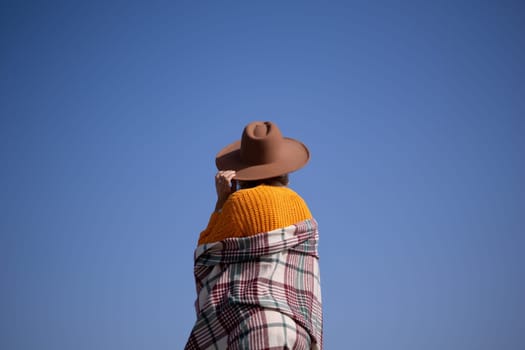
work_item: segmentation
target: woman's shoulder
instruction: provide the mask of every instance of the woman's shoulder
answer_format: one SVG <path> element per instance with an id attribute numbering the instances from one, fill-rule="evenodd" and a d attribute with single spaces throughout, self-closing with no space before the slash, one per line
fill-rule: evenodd
<path id="1" fill-rule="evenodd" d="M 230 199 L 234 202 L 240 202 L 248 200 L 254 200 L 268 198 L 274 198 L 276 197 L 286 199 L 291 199 L 295 198 L 303 200 L 299 194 L 289 187 L 284 186 L 260 185 L 252 188 L 242 189 L 237 191 L 230 195 Z"/>

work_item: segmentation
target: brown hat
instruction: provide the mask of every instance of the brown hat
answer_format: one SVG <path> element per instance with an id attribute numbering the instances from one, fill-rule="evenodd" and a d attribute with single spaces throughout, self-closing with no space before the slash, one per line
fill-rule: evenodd
<path id="1" fill-rule="evenodd" d="M 286 174 L 302 168 L 309 161 L 309 152 L 306 146 L 301 142 L 291 138 L 283 137 L 277 125 L 271 122 L 252 122 L 245 127 L 241 139 L 223 148 L 216 156 L 216 165 L 219 170 L 236 170 L 235 180 L 256 180 L 274 177 Z"/>

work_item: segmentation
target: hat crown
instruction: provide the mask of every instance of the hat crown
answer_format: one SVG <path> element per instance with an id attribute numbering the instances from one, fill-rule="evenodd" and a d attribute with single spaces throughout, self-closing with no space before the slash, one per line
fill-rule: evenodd
<path id="1" fill-rule="evenodd" d="M 240 155 L 243 162 L 252 165 L 258 165 L 271 163 L 279 159 L 279 152 L 280 152 L 283 139 L 281 132 L 277 126 L 271 122 L 254 122 L 247 125 L 244 130 L 241 140 Z"/>

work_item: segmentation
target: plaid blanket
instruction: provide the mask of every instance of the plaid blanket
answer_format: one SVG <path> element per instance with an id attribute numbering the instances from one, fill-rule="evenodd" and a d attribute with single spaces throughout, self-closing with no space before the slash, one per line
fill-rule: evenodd
<path id="1" fill-rule="evenodd" d="M 229 238 L 222 241 L 201 245 L 196 248 L 194 271 L 198 296 L 195 304 L 197 315 L 197 320 L 184 349 L 192 349 L 322 349 L 322 315 L 318 255 L 318 236 L 317 223 L 313 218 L 287 227 L 249 237 Z"/>

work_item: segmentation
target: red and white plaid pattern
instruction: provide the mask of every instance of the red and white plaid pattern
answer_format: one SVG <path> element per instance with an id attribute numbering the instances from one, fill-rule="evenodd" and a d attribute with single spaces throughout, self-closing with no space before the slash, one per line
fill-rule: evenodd
<path id="1" fill-rule="evenodd" d="M 322 349 L 322 311 L 318 256 L 318 236 L 317 223 L 313 218 L 287 227 L 243 238 L 228 238 L 223 241 L 200 245 L 195 252 L 195 266 L 194 270 L 198 297 L 196 303 L 197 319 L 186 345 L 185 349 L 247 349 L 255 350 L 270 349 Z"/>

